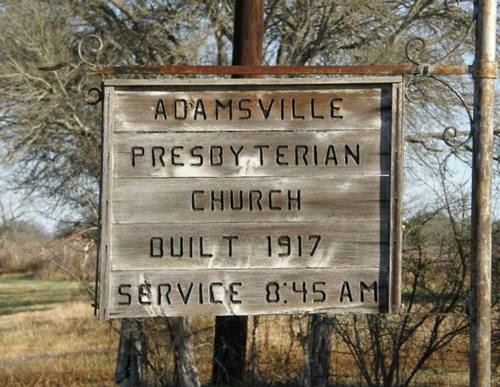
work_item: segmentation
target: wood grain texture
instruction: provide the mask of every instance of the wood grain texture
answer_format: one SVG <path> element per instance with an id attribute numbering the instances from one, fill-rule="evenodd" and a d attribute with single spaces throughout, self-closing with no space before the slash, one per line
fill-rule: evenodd
<path id="1" fill-rule="evenodd" d="M 111 151 L 111 147 L 113 132 L 113 121 L 112 114 L 115 98 L 114 87 L 109 87 L 104 90 L 103 115 L 103 123 L 101 153 L 101 171 L 100 186 L 99 209 L 99 244 L 98 259 L 96 267 L 98 273 L 96 273 L 99 282 L 96 297 L 99 307 L 99 316 L 103 318 L 108 315 L 107 309 L 109 302 L 109 280 L 111 271 L 110 250 L 111 248 L 109 243 L 111 236 L 111 219 L 112 207 L 111 196 L 113 179 L 110 164 L 112 162 Z"/>
<path id="2" fill-rule="evenodd" d="M 224 223 L 199 225 L 195 224 L 125 224 L 113 225 L 111 241 L 112 246 L 111 259 L 113 270 L 135 270 L 139 268 L 147 270 L 193 269 L 216 268 L 282 268 L 375 267 L 380 265 L 381 255 L 386 254 L 388 247 L 388 223 L 357 221 L 339 222 L 277 223 Z"/>
<path id="3" fill-rule="evenodd" d="M 294 90 L 286 86 L 268 86 L 264 89 L 254 86 L 239 85 L 231 87 L 202 86 L 188 88 L 182 91 L 166 86 L 157 91 L 143 91 L 139 93 L 132 91 L 117 91 L 117 103 L 115 109 L 115 131 L 145 132 L 149 131 L 172 132 L 193 131 L 197 132 L 214 131 L 271 131 L 296 130 L 300 131 L 321 130 L 345 130 L 356 129 L 377 130 L 390 128 L 391 97 L 390 90 L 386 85 L 368 86 L 360 85 L 355 87 L 343 85 L 333 85 L 320 87 L 316 90 Z M 232 117 L 229 116 L 229 108 L 215 110 L 216 100 L 224 103 L 231 100 Z M 158 100 L 161 100 L 164 108 L 160 108 L 165 114 L 158 114 Z M 314 114 L 311 107 L 311 98 L 315 101 Z M 331 106 L 332 99 L 336 108 L 333 114 Z"/>
<path id="4" fill-rule="evenodd" d="M 363 288 L 363 297 L 361 281 L 369 287 L 377 280 L 377 297 L 378 301 L 388 289 L 378 286 L 378 280 L 381 273 L 378 268 L 367 268 L 359 269 L 276 269 L 271 271 L 263 269 L 246 270 L 199 270 L 193 271 L 173 270 L 166 272 L 149 271 L 133 272 L 112 272 L 110 279 L 110 293 L 109 318 L 117 318 L 129 316 L 143 317 L 164 316 L 225 315 L 279 314 L 298 313 L 334 313 L 357 312 L 375 313 L 379 311 L 379 302 L 374 302 L 374 292 Z"/>
<path id="5" fill-rule="evenodd" d="M 402 272 L 403 219 L 403 180 L 404 152 L 403 116 L 404 102 L 404 89 L 402 84 L 395 84 L 393 88 L 393 123 L 392 138 L 391 142 L 392 146 L 391 177 L 391 222 L 392 230 L 389 231 L 391 248 L 389 251 L 390 256 L 388 261 L 389 271 L 391 278 L 387 280 L 390 282 L 389 311 L 397 314 L 400 310 L 402 302 L 401 294 Z"/>
<path id="6" fill-rule="evenodd" d="M 181 178 L 159 179 L 114 179 L 112 197 L 113 205 L 112 223 L 195 223 L 218 222 L 271 222 L 282 221 L 291 222 L 327 219 L 334 221 L 364 220 L 369 221 L 386 221 L 389 213 L 387 209 L 389 196 L 388 177 L 340 177 L 319 179 L 313 178 L 198 178 L 187 181 Z M 230 191 L 234 192 L 235 201 L 239 199 L 239 192 L 242 192 L 243 200 L 242 210 L 229 210 Z M 220 210 L 220 204 L 213 205 L 215 210 L 211 210 L 211 192 L 220 197 L 222 191 L 224 196 L 224 211 Z M 273 196 L 273 206 L 280 206 L 282 210 L 270 210 L 269 192 L 273 190 L 282 192 Z M 259 210 L 256 200 L 259 196 L 256 191 L 262 192 L 261 210 Z M 296 199 L 300 190 L 300 211 L 296 200 L 288 200 L 288 191 L 291 198 Z M 205 210 L 193 211 L 192 198 L 194 194 L 196 207 Z M 250 191 L 254 192 L 251 201 Z"/>
<path id="7" fill-rule="evenodd" d="M 135 80 L 107 80 L 105 88 L 101 211 L 100 276 L 99 297 L 101 318 L 114 318 L 161 316 L 297 313 L 391 312 L 399 310 L 401 281 L 402 109 L 401 77 L 371 77 L 354 79 L 196 80 L 139 81 Z M 165 292 L 165 283 L 171 287 L 169 305 L 143 302 L 158 299 L 158 289 Z M 350 155 L 345 163 L 346 147 L 359 150 L 359 163 Z M 280 300 L 266 299 L 275 286 L 280 286 Z M 328 145 L 335 147 L 335 158 L 330 154 L 328 165 L 324 162 Z M 377 281 L 377 303 L 373 299 L 373 289 L 366 288 Z M 312 254 L 312 237 L 321 239 Z M 185 116 L 173 107 L 185 104 Z M 178 256 L 181 236 L 183 240 L 182 258 Z M 346 300 L 344 282 L 351 286 Z M 130 296 L 130 305 L 119 305 Z M 218 199 L 223 194 L 223 211 Z M 328 296 L 323 300 L 317 300 L 323 293 Z"/>
<path id="8" fill-rule="evenodd" d="M 333 131 L 285 132 L 277 134 L 258 132 L 235 132 L 217 136 L 211 133 L 115 133 L 113 146 L 114 168 L 113 178 L 174 177 L 270 176 L 296 176 L 385 175 L 390 174 L 390 131 L 358 130 L 360 131 Z M 359 154 L 359 163 L 355 162 L 349 151 Z"/>

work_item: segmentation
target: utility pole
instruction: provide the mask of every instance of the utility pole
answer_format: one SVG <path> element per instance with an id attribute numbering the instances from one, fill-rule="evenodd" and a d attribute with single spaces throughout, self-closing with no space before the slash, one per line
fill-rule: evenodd
<path id="1" fill-rule="evenodd" d="M 473 144 L 471 238 L 472 242 L 471 289 L 470 375 L 470 386 L 491 386 L 491 302 L 492 206 L 493 122 L 494 110 L 494 100 L 496 73 L 495 47 L 496 39 L 496 0 L 476 0 L 474 4 L 476 17 L 476 30 L 474 76 L 474 103 Z"/>
<path id="2" fill-rule="evenodd" d="M 216 316 L 213 362 L 212 383 L 216 385 L 225 384 L 234 385 L 243 380 L 245 368 L 247 333 L 247 316 Z M 232 65 L 241 65 L 260 66 L 262 58 L 263 27 L 264 0 L 235 0 L 235 7 Z M 235 78 L 241 77 L 235 74 Z"/>

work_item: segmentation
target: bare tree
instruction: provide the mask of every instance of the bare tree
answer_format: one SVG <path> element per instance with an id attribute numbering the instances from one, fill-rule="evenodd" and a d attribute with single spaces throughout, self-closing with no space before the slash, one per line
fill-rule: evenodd
<path id="1" fill-rule="evenodd" d="M 99 109 L 87 105 L 81 96 L 82 86 L 92 84 L 82 71 L 86 64 L 78 55 L 78 40 L 89 33 L 102 36 L 104 48 L 90 61 L 107 65 L 130 64 L 228 64 L 231 49 L 233 2 L 228 0 L 198 2 L 184 1 L 75 0 L 35 1 L 1 0 L 0 5 L 0 21 L 2 28 L 0 39 L 0 142 L 5 152 L 5 162 L 15 169 L 11 185 L 31 196 L 43 198 L 47 212 L 64 207 L 71 215 L 71 220 L 95 233 L 97 224 L 100 126 Z M 400 63 L 404 61 L 404 42 L 415 35 L 424 35 L 435 49 L 420 58 L 423 64 L 429 62 L 454 46 L 468 28 L 472 17 L 470 1 L 423 0 L 369 1 L 294 0 L 290 1 L 267 0 L 265 14 L 265 59 L 268 64 L 306 64 L 311 65 Z M 453 120 L 461 106 L 456 99 L 442 98 L 448 90 L 442 84 L 420 82 L 425 95 L 422 104 L 408 105 L 406 126 L 409 178 L 427 163 L 429 155 L 451 151 L 453 157 L 468 162 L 471 146 L 467 142 L 454 146 L 442 141 L 440 123 Z M 390 345 L 394 354 L 400 353 L 418 330 L 434 321 L 432 348 L 445 345 L 450 337 L 443 329 L 442 320 L 429 318 L 417 325 L 410 317 L 393 320 L 371 316 L 370 321 L 352 320 L 350 328 L 341 318 L 335 324 L 335 332 L 342 337 L 354 338 L 353 353 L 363 370 L 365 360 L 354 348 L 373 344 L 377 354 L 387 353 L 389 337 L 406 337 Z M 397 381 L 412 380 L 411 372 L 404 377 L 397 375 L 402 365 L 397 355 L 391 365 L 379 357 L 374 369 L 366 371 L 366 379 L 375 384 L 382 380 Z M 322 329 L 314 316 L 310 321 L 310 349 L 304 369 L 306 375 L 319 361 L 315 348 L 327 348 L 330 338 L 330 329 Z M 418 250 L 408 252 L 408 280 L 415 285 L 415 295 L 423 284 L 421 273 L 430 267 L 424 242 L 421 259 Z M 460 301 L 449 298 L 443 289 L 432 310 L 454 310 Z M 445 61 L 461 61 L 472 48 L 470 39 L 466 39 Z M 367 323 L 372 334 L 379 334 L 382 341 L 371 343 L 371 337 L 363 337 L 350 330 Z M 444 279 L 463 294 L 463 285 L 450 278 Z M 465 83 L 453 79 L 452 85 L 465 92 Z M 453 252 L 454 265 L 467 255 Z M 456 226 L 462 227 L 463 220 L 452 211 Z M 324 367 L 322 383 L 326 383 L 329 371 Z M 467 125 L 457 136 L 466 139 Z M 408 312 L 414 312 L 416 303 L 414 298 Z M 193 369 L 191 381 L 197 383 Z M 185 331 L 189 330 L 184 321 L 181 325 Z M 422 347 L 424 362 L 426 349 Z M 430 205 L 419 201 L 419 206 Z M 460 324 L 454 331 L 462 329 Z"/>
<path id="2" fill-rule="evenodd" d="M 302 343 L 304 350 L 304 365 L 301 377 L 301 383 L 302 387 L 327 387 L 330 371 L 330 367 L 331 345 L 333 326 L 335 319 L 331 317 L 320 315 L 311 315 L 308 321 L 308 335 L 302 335 Z"/>
<path id="3" fill-rule="evenodd" d="M 194 357 L 194 349 L 192 323 L 192 318 L 176 318 L 167 319 L 167 324 L 168 324 L 174 349 L 175 379 L 175 387 L 199 387 L 200 385 L 199 376 Z"/>
<path id="4" fill-rule="evenodd" d="M 144 323 L 140 320 L 125 319 L 122 323 L 115 375 L 115 382 L 122 387 L 132 387 L 147 384 L 147 349 L 146 338 L 144 328 Z"/>
<path id="5" fill-rule="evenodd" d="M 0 54 L 3 72 L 0 78 L 0 140 L 5 148 L 6 158 L 14 168 L 13 187 L 43 198 L 50 212 L 63 206 L 71 214 L 74 221 L 95 231 L 97 223 L 99 165 L 100 117 L 98 109 L 87 105 L 80 94 L 81 85 L 89 87 L 81 68 L 86 64 L 78 57 L 77 42 L 84 35 L 90 33 L 102 36 L 105 43 L 102 55 L 89 60 L 108 64 L 129 63 L 141 64 L 162 63 L 195 63 L 207 53 L 195 43 L 207 34 L 197 21 L 206 23 L 196 4 L 187 2 L 60 1 L 3 1 L 0 10 L 0 20 L 5 31 L 0 39 Z M 143 325 L 138 322 L 124 322 L 122 326 L 119 362 L 117 366 L 117 380 L 133 384 L 146 378 L 145 367 L 146 347 L 143 341 Z M 139 357 L 136 352 L 137 343 L 141 343 Z"/>
<path id="6" fill-rule="evenodd" d="M 416 215 L 405 224 L 405 235 L 404 268 L 403 313 L 399 316 L 368 316 L 364 318 L 358 316 L 338 318 L 335 326 L 337 332 L 352 354 L 366 383 L 371 386 L 406 386 L 411 384 L 417 373 L 430 357 L 468 329 L 469 321 L 465 314 L 466 310 L 467 275 L 470 257 L 469 229 L 470 225 L 470 215 L 467 197 L 461 189 L 452 183 L 446 172 L 446 159 L 435 158 L 437 167 L 437 178 L 441 185 L 437 190 L 440 195 L 434 209 Z M 426 332 L 423 337 L 417 333 L 422 331 Z"/>

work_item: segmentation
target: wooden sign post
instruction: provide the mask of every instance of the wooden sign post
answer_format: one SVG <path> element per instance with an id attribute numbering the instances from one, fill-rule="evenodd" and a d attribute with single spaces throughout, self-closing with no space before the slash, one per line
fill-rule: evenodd
<path id="1" fill-rule="evenodd" d="M 100 277 L 100 317 L 105 318 L 204 315 L 241 315 L 291 313 L 391 312 L 399 310 L 400 298 L 401 228 L 402 114 L 402 76 L 333 79 L 171 80 L 167 81 L 111 80 L 104 84 L 104 110 Z"/>

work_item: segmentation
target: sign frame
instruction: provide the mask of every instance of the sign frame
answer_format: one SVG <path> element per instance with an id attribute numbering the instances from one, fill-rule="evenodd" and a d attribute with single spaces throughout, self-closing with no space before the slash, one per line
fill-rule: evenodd
<path id="1" fill-rule="evenodd" d="M 390 85 L 391 94 L 390 155 L 390 177 L 388 267 L 387 282 L 387 298 L 383 305 L 379 305 L 378 313 L 396 313 L 400 311 L 401 297 L 402 225 L 402 181 L 403 159 L 403 128 L 402 124 L 404 89 L 402 76 L 369 76 L 365 77 L 354 77 L 307 79 L 302 78 L 284 79 L 237 79 L 195 80 L 189 79 L 153 80 L 136 80 L 114 79 L 103 81 L 103 120 L 101 154 L 100 219 L 99 224 L 98 283 L 99 317 L 103 319 L 137 317 L 148 317 L 143 315 L 138 316 L 115 314 L 110 311 L 110 275 L 112 271 L 110 254 L 111 250 L 111 198 L 113 175 L 113 143 L 115 105 L 117 92 L 124 90 L 146 91 L 151 90 L 182 90 L 186 86 L 209 90 L 232 87 L 237 88 L 268 87 L 309 88 L 330 86 L 363 87 L 371 85 Z M 324 308 L 298 312 L 294 310 L 288 311 L 259 311 L 241 314 L 333 313 L 341 313 L 352 312 L 352 309 Z M 150 313 L 150 317 L 164 315 L 156 310 Z M 361 308 L 355 311 L 372 313 Z"/>

